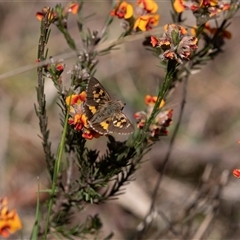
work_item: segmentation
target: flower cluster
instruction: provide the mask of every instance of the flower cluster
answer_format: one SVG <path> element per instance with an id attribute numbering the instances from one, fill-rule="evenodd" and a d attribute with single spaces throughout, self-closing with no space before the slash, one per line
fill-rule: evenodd
<path id="1" fill-rule="evenodd" d="M 172 109 L 168 109 L 170 110 L 165 110 L 160 112 L 154 119 L 154 120 L 149 127 L 148 131 L 151 139 L 156 139 L 160 136 L 164 136 L 168 135 L 167 127 L 171 124 L 173 111 Z M 154 96 L 147 95 L 145 98 L 145 103 L 147 106 L 147 110 L 145 111 L 141 111 L 134 114 L 134 118 L 135 118 L 137 122 L 137 126 L 139 129 L 143 129 L 146 123 L 150 117 L 158 97 Z M 163 107 L 165 103 L 163 99 L 159 105 L 159 109 Z"/>
<path id="2" fill-rule="evenodd" d="M 3 198 L 1 199 L 0 200 L 0 236 L 4 237 L 8 237 L 11 234 L 22 228 L 22 224 L 20 219 L 15 209 L 10 211 L 9 211 L 8 207 L 8 203 L 7 198 Z"/>
<path id="3" fill-rule="evenodd" d="M 157 47 L 162 49 L 163 53 L 159 56 L 164 60 L 175 60 L 179 63 L 182 63 L 182 59 L 189 60 L 190 56 L 193 51 L 197 49 L 197 43 L 198 39 L 196 37 L 187 35 L 187 30 L 181 26 L 173 24 L 168 24 L 164 26 L 164 28 L 165 32 L 162 38 L 157 38 L 153 36 L 151 38 L 151 42 L 153 47 Z"/>
<path id="4" fill-rule="evenodd" d="M 185 10 L 190 10 L 194 12 L 194 13 L 198 13 L 202 15 L 203 16 L 207 16 L 210 18 L 218 14 L 223 11 L 228 10 L 229 10 L 231 1 L 227 0 L 175 0 L 173 6 L 176 12 L 179 13 L 183 12 Z"/>
<path id="5" fill-rule="evenodd" d="M 191 10 L 196 18 L 197 22 L 197 25 L 201 25 L 205 23 L 210 19 L 218 17 L 218 16 L 221 12 L 225 13 L 226 11 L 231 13 L 230 15 L 235 12 L 239 7 L 239 0 L 175 0 L 173 4 L 174 9 L 177 13 L 181 13 L 186 10 Z"/>
<path id="6" fill-rule="evenodd" d="M 65 68 L 65 63 L 64 65 L 63 60 L 54 61 L 54 60 L 51 56 L 49 63 L 43 66 L 46 77 L 47 77 L 53 80 L 56 85 L 61 86 L 62 82 L 62 78 L 61 75 L 63 72 Z M 39 63 L 40 61 L 41 60 L 37 59 L 36 62 Z"/>
<path id="7" fill-rule="evenodd" d="M 206 41 L 207 41 L 206 37 L 205 36 L 209 37 L 207 38 L 209 39 L 216 35 L 217 34 L 218 34 L 217 37 L 223 39 L 223 38 L 230 39 L 231 39 L 232 35 L 230 32 L 225 29 L 224 29 L 220 31 L 220 29 L 215 27 L 211 27 L 209 23 L 205 23 L 203 27 L 203 34 Z M 193 32 L 192 30 L 193 35 L 197 35 L 197 28 L 193 28 Z"/>
<path id="8" fill-rule="evenodd" d="M 232 34 L 224 28 L 211 27 L 209 23 L 205 23 L 205 24 L 198 29 L 199 28 L 193 28 L 192 30 L 192 34 L 194 35 L 198 35 L 199 33 L 198 34 L 199 29 L 201 32 L 200 32 L 205 42 L 205 45 L 209 45 L 210 44 L 213 46 L 211 52 L 209 52 L 209 56 L 214 56 L 215 52 L 216 52 L 219 50 L 221 50 L 221 48 L 224 44 L 225 43 L 225 39 L 230 39 L 232 36 Z"/>
<path id="9" fill-rule="evenodd" d="M 124 26 L 127 26 L 129 31 L 129 29 L 133 29 L 135 31 L 147 31 L 158 25 L 160 19 L 160 15 L 156 13 L 158 9 L 158 7 L 157 3 L 153 0 L 137 0 L 136 6 L 135 8 L 129 3 L 125 1 L 120 1 L 115 8 L 111 12 L 111 16 L 116 16 L 121 19 L 124 19 Z"/>
<path id="10" fill-rule="evenodd" d="M 79 94 L 75 94 L 71 95 L 66 98 L 66 102 L 67 106 L 70 106 L 70 113 L 69 111 L 70 116 L 68 122 L 71 125 L 73 125 L 75 130 L 77 131 L 81 131 L 82 133 L 82 137 L 89 140 L 100 137 L 101 135 L 93 130 L 89 127 L 87 118 L 83 110 L 83 105 L 86 100 L 86 92 L 84 91 Z"/>
<path id="11" fill-rule="evenodd" d="M 60 20 L 58 19 L 65 20 L 66 20 L 68 16 L 69 13 L 76 14 L 78 13 L 79 8 L 79 4 L 77 3 L 69 3 L 67 6 L 63 7 L 61 5 L 57 5 L 55 9 L 51 9 L 48 7 L 43 8 L 41 12 L 37 12 L 36 14 L 36 18 L 40 21 L 48 14 L 48 17 L 46 17 L 54 23 L 58 22 Z M 67 27 L 66 24 L 65 26 Z"/>

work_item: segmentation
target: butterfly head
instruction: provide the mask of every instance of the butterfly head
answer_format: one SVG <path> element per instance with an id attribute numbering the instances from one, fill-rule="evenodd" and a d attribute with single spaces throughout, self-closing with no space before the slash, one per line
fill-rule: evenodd
<path id="1" fill-rule="evenodd" d="M 125 103 L 124 103 L 120 100 L 115 101 L 119 104 L 121 110 L 123 110 L 125 105 L 127 104 Z"/>

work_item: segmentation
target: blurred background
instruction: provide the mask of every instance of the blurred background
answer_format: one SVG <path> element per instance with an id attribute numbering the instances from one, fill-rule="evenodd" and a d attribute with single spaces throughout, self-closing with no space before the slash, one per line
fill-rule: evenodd
<path id="1" fill-rule="evenodd" d="M 209 190 L 204 193 L 212 195 L 221 180 L 221 176 L 229 171 L 230 175 L 228 184 L 224 186 L 220 198 L 220 206 L 217 213 L 207 227 L 211 226 L 203 236 L 203 239 L 237 239 L 240 233 L 239 229 L 240 215 L 240 180 L 233 177 L 231 173 L 234 168 L 240 168 L 240 146 L 238 142 L 240 138 L 240 79 L 239 30 L 240 18 L 238 13 L 232 20 L 229 30 L 232 34 L 232 39 L 226 41 L 223 53 L 203 67 L 200 72 L 190 77 L 188 85 L 187 99 L 182 122 L 167 169 L 161 183 L 156 205 L 158 210 L 171 221 L 179 213 L 187 208 L 191 196 L 202 190 L 202 185 Z M 36 93 L 37 79 L 36 68 L 0 80 L 0 196 L 8 196 L 11 206 L 17 209 L 24 225 L 23 234 L 28 237 L 34 223 L 38 177 L 42 186 L 48 186 L 48 177 L 41 142 L 38 121 L 33 107 L 36 102 Z M 182 84 L 175 91 L 168 100 L 166 107 L 174 110 L 173 123 L 169 129 L 169 135 L 156 144 L 135 176 L 135 180 L 126 186 L 126 193 L 116 201 L 110 201 L 100 206 L 89 206 L 88 213 L 98 213 L 104 222 L 103 236 L 113 231 L 115 234 L 113 239 L 132 239 L 137 228 L 148 212 L 151 202 L 151 197 L 158 174 L 157 170 L 165 157 L 171 135 L 175 126 L 179 111 L 182 94 Z M 109 91 L 113 95 L 117 95 L 127 103 L 125 112 L 133 122 L 133 113 L 144 109 L 144 98 L 146 94 L 155 95 L 159 81 L 164 78 L 164 70 L 158 67 L 160 61 L 142 47 L 142 40 L 134 40 L 122 44 L 119 49 L 106 56 L 100 57 L 96 76 Z M 17 1 L 1 2 L 0 7 L 0 75 L 34 64 L 37 57 L 37 51 L 40 23 L 35 17 L 35 13 L 45 6 L 55 6 L 56 1 L 35 1 Z M 46 78 L 46 92 L 49 120 L 50 138 L 53 144 L 53 149 L 57 148 L 61 134 L 57 102 L 57 93 L 50 80 Z M 94 30 L 101 31 L 105 20 L 111 9 L 111 1 L 103 0 L 97 1 L 90 0 L 84 5 L 84 12 L 88 15 L 95 13 L 87 22 L 87 26 Z M 57 56 L 71 51 L 62 36 L 53 25 L 49 45 L 49 56 Z M 144 239 L 159 239 L 163 236 L 167 239 L 180 239 L 174 232 L 169 230 L 169 222 L 157 219 L 154 228 L 148 231 Z M 170 16 L 170 1 L 157 1 L 159 5 L 159 13 L 161 17 L 159 35 L 164 24 L 172 22 Z M 72 35 L 81 48 L 81 43 L 74 15 L 70 15 L 68 26 Z M 109 30 L 109 40 L 115 40 L 122 31 L 120 21 L 116 18 Z M 106 140 L 101 138 L 88 143 L 90 147 L 97 148 L 104 153 Z M 64 77 L 67 86 L 70 78 L 68 73 L 77 59 L 71 58 L 66 61 L 67 66 Z M 194 220 L 196 233 L 207 214 L 204 209 L 201 215 Z M 188 25 L 195 25 L 191 12 L 183 16 L 188 18 Z M 207 181 L 201 184 L 201 176 L 211 168 Z M 168 231 L 164 236 L 159 231 L 165 227 Z M 9 239 L 16 239 L 20 236 L 18 232 Z M 68 1 L 57 1 L 65 5 Z"/>

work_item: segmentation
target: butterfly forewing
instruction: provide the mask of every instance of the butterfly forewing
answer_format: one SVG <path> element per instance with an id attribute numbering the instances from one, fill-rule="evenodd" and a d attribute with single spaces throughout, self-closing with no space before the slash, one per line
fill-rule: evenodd
<path id="1" fill-rule="evenodd" d="M 86 101 L 84 107 L 84 111 L 88 119 L 89 124 L 92 129 L 99 133 L 104 135 L 112 133 L 125 134 L 131 134 L 134 130 L 133 126 L 124 113 L 121 112 L 123 105 L 121 101 L 116 101 L 112 100 L 109 94 L 99 82 L 95 77 L 91 77 L 88 83 L 87 90 L 87 94 Z"/>
<path id="2" fill-rule="evenodd" d="M 111 98 L 107 91 L 104 88 L 96 78 L 92 77 L 91 77 L 88 84 L 87 89 L 87 91 L 86 104 L 91 106 L 94 105 L 100 105 L 104 104 L 109 101 L 111 100 Z"/>

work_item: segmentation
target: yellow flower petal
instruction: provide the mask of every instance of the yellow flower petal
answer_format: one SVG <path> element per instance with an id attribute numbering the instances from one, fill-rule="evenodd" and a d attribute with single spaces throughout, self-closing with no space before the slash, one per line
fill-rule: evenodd
<path id="1" fill-rule="evenodd" d="M 8 237 L 9 235 L 22 228 L 22 224 L 20 219 L 16 211 L 16 210 L 9 211 L 8 206 L 7 200 L 6 198 L 2 198 L 4 199 L 0 200 L 0 235 L 4 237 Z"/>
<path id="2" fill-rule="evenodd" d="M 216 6 L 218 4 L 218 0 L 210 0 L 210 5 L 212 6 Z"/>
<path id="3" fill-rule="evenodd" d="M 177 13 L 180 13 L 184 11 L 185 9 L 182 3 L 182 0 L 175 0 L 174 4 L 173 5 L 174 8 Z"/>
<path id="4" fill-rule="evenodd" d="M 127 19 L 133 16 L 133 8 L 131 4 L 127 4 L 126 9 L 126 14 L 124 16 L 125 19 Z"/>
<path id="5" fill-rule="evenodd" d="M 133 16 L 133 9 L 132 5 L 128 3 L 125 1 L 124 1 L 120 3 L 116 6 L 116 8 L 111 11 L 111 16 L 118 16 L 119 18 L 123 18 L 127 19 Z"/>
<path id="6" fill-rule="evenodd" d="M 156 13 L 158 9 L 158 6 L 156 2 L 153 2 L 153 9 L 152 7 L 151 13 Z"/>
<path id="7" fill-rule="evenodd" d="M 147 11 L 148 9 L 150 13 L 156 13 L 158 9 L 158 6 L 156 2 L 154 1 L 146 1 Z"/>
<path id="8" fill-rule="evenodd" d="M 139 7 L 146 10 L 149 13 L 156 13 L 158 9 L 158 4 L 153 0 L 138 0 L 137 5 Z"/>
<path id="9" fill-rule="evenodd" d="M 78 95 L 69 95 L 65 100 L 65 101 L 68 106 L 73 104 L 73 98 Z M 71 99 L 71 103 L 70 101 Z"/>
<path id="10" fill-rule="evenodd" d="M 141 16 L 136 20 L 134 25 L 134 29 L 138 29 L 137 28 L 142 31 L 146 31 L 152 29 L 153 26 L 157 26 L 159 22 L 160 16 L 161 15 L 156 14 L 154 15 L 145 15 Z"/>
<path id="11" fill-rule="evenodd" d="M 11 213 L 11 219 L 8 220 L 9 228 L 9 232 L 12 233 L 13 233 L 18 230 L 22 228 L 22 224 L 20 219 L 17 213 L 16 214 L 16 210 L 12 210 Z"/>

